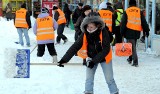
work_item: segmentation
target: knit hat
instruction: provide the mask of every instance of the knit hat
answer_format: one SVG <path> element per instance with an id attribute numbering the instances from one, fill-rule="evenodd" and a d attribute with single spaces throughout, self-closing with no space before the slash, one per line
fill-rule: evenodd
<path id="1" fill-rule="evenodd" d="M 136 5 L 136 0 L 130 0 L 129 3 L 129 5 Z"/>
<path id="2" fill-rule="evenodd" d="M 57 5 L 54 5 L 53 7 L 53 11 L 54 10 L 58 9 Z"/>
<path id="3" fill-rule="evenodd" d="M 78 3 L 79 6 L 83 6 L 83 3 Z"/>
<path id="4" fill-rule="evenodd" d="M 26 4 L 24 2 L 21 6 L 21 8 L 26 8 Z"/>
<path id="5" fill-rule="evenodd" d="M 49 13 L 49 10 L 45 7 L 41 9 L 41 13 Z"/>
<path id="6" fill-rule="evenodd" d="M 83 10 L 84 13 L 86 10 L 91 10 L 91 6 L 87 5 L 85 5 L 82 10 Z"/>
<path id="7" fill-rule="evenodd" d="M 105 3 L 108 5 L 106 6 L 110 6 L 113 5 L 109 2 Z"/>

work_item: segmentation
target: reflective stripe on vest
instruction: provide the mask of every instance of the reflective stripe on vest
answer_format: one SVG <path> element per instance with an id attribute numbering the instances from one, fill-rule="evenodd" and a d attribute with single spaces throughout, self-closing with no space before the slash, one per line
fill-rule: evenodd
<path id="1" fill-rule="evenodd" d="M 37 38 L 38 42 L 40 40 L 54 40 L 55 36 L 54 34 L 53 23 L 52 17 L 48 16 L 49 17 L 41 18 L 37 18 L 36 22 L 37 20 Z"/>
<path id="2" fill-rule="evenodd" d="M 113 13 L 111 11 L 107 10 L 100 10 L 98 11 L 100 15 L 100 16 L 105 23 L 107 27 L 108 25 L 108 27 L 111 33 L 112 31 L 112 17 Z"/>
<path id="3" fill-rule="evenodd" d="M 83 39 L 83 44 L 81 48 L 78 52 L 77 55 L 82 58 L 85 59 L 88 57 L 87 52 L 87 48 L 88 42 L 87 41 L 86 34 L 84 34 Z M 108 64 L 112 59 L 112 52 L 111 47 L 109 52 L 105 57 L 106 63 Z M 100 34 L 100 39 L 102 44 L 102 31 Z"/>
<path id="4" fill-rule="evenodd" d="M 57 10 L 59 14 L 58 21 L 57 20 L 58 25 L 63 23 L 67 23 L 66 22 L 65 14 L 63 13 L 64 12 L 59 9 L 57 9 Z"/>
<path id="5" fill-rule="evenodd" d="M 126 12 L 128 18 L 127 27 L 127 28 L 138 31 L 142 31 L 141 20 L 141 18 L 140 9 L 136 7 L 131 7 L 127 9 Z"/>
<path id="6" fill-rule="evenodd" d="M 26 28 L 28 28 L 29 27 L 26 21 L 26 14 L 27 10 L 23 8 L 21 8 L 21 9 L 16 11 L 15 23 L 15 27 Z"/>
<path id="7" fill-rule="evenodd" d="M 123 9 L 118 9 L 116 10 L 117 14 L 116 25 L 117 26 L 119 26 L 120 25 L 123 13 Z"/>

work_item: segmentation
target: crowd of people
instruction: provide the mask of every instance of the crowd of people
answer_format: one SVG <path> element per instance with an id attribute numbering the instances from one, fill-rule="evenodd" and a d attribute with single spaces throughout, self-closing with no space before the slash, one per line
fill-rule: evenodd
<path id="1" fill-rule="evenodd" d="M 106 82 L 109 88 L 110 94 L 119 94 L 119 90 L 114 79 L 113 73 L 112 62 L 112 51 L 111 44 L 113 47 L 115 43 L 120 43 L 124 42 L 124 38 L 126 38 L 127 42 L 132 44 L 132 54 L 127 60 L 129 64 L 132 64 L 132 66 L 138 67 L 138 58 L 136 48 L 136 43 L 139 38 L 142 31 L 144 32 L 146 37 L 148 37 L 150 29 L 141 10 L 136 5 L 136 0 L 130 0 L 129 4 L 129 8 L 124 11 L 122 4 L 122 2 L 119 2 L 114 5 L 111 3 L 107 2 L 105 6 L 102 6 L 100 10 L 94 12 L 90 5 L 84 5 L 81 3 L 78 4 L 78 6 L 73 13 L 69 10 L 68 4 L 66 3 L 64 8 L 62 11 L 57 5 L 53 5 L 54 17 L 49 16 L 49 10 L 45 7 L 41 9 L 41 13 L 38 16 L 35 22 L 33 27 L 33 31 L 36 36 L 38 48 L 37 49 L 37 57 L 42 57 L 44 54 L 45 46 L 47 46 L 49 53 L 53 58 L 53 63 L 58 63 L 58 67 L 64 67 L 64 63 L 67 63 L 74 56 L 78 56 L 83 59 L 83 63 L 86 67 L 86 76 L 85 89 L 84 94 L 93 94 L 94 92 L 93 87 L 94 89 L 94 76 L 98 65 L 100 64 L 102 68 Z M 23 4 L 20 10 L 17 10 L 15 15 L 14 22 L 18 32 L 19 36 L 19 42 L 23 47 L 23 38 L 22 34 L 24 34 L 26 40 L 26 44 L 29 48 L 30 42 L 28 34 L 28 31 L 31 27 L 30 15 L 26 9 L 26 4 Z M 57 58 L 57 53 L 55 48 L 55 44 L 60 44 L 62 38 L 64 45 L 69 39 L 63 34 L 65 26 L 68 27 L 70 22 L 70 17 L 72 13 L 72 18 L 75 29 L 75 41 L 71 47 L 67 51 L 63 57 L 58 61 Z M 57 29 L 57 36 L 54 34 Z M 115 35 L 115 40 L 113 36 L 113 35 Z"/>

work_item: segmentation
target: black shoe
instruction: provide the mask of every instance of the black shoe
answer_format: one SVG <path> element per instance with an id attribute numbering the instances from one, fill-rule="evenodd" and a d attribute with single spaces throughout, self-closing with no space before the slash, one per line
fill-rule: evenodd
<path id="1" fill-rule="evenodd" d="M 65 39 L 63 44 L 65 44 L 68 40 L 69 39 Z"/>
<path id="2" fill-rule="evenodd" d="M 139 40 L 143 43 L 145 43 L 145 39 L 143 38 L 142 38 Z"/>
<path id="3" fill-rule="evenodd" d="M 138 64 L 132 64 L 132 66 L 138 67 Z"/>
<path id="4" fill-rule="evenodd" d="M 83 59 L 83 65 L 86 66 L 86 59 Z"/>
<path id="5" fill-rule="evenodd" d="M 132 62 L 133 61 L 128 58 L 127 60 L 130 65 Z"/>
<path id="6" fill-rule="evenodd" d="M 118 92 L 114 94 L 120 94 Z"/>

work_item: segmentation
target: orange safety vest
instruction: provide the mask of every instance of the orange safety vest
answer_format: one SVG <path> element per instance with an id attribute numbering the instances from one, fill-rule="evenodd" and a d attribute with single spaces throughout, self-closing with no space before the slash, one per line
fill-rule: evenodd
<path id="1" fill-rule="evenodd" d="M 57 10 L 59 14 L 58 21 L 57 20 L 58 25 L 64 23 L 66 23 L 66 20 L 65 15 L 62 10 L 58 9 Z"/>
<path id="2" fill-rule="evenodd" d="M 78 52 L 77 55 L 82 58 L 85 59 L 88 57 L 87 52 L 87 46 L 88 44 L 86 34 L 84 34 L 83 39 L 83 44 L 81 48 Z M 111 48 L 108 54 L 108 56 L 107 54 L 105 58 L 107 65 L 112 59 L 112 51 Z M 100 34 L 100 39 L 102 44 L 102 31 Z"/>
<path id="3" fill-rule="evenodd" d="M 108 28 L 109 28 L 110 32 L 112 32 L 112 17 L 113 13 L 111 11 L 107 10 L 100 10 L 98 11 L 100 15 L 100 16 L 105 23 Z"/>
<path id="4" fill-rule="evenodd" d="M 37 21 L 37 40 L 54 40 L 55 36 L 54 34 L 53 23 L 52 17 L 48 16 L 49 17 L 41 18 L 37 18 L 36 23 Z"/>
<path id="5" fill-rule="evenodd" d="M 26 16 L 27 10 L 23 8 L 21 8 L 21 9 L 16 11 L 15 23 L 15 27 L 28 28 L 29 27 L 26 21 Z"/>
<path id="6" fill-rule="evenodd" d="M 127 9 L 126 12 L 128 19 L 127 24 L 127 28 L 134 30 L 141 31 L 142 31 L 141 20 L 140 8 L 136 7 L 131 7 Z"/>

